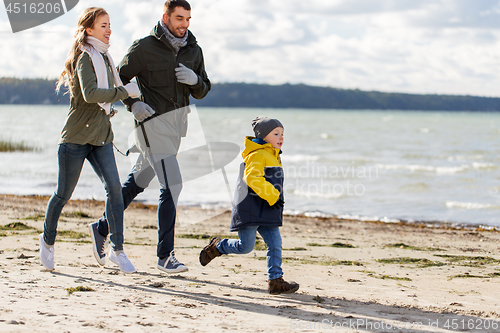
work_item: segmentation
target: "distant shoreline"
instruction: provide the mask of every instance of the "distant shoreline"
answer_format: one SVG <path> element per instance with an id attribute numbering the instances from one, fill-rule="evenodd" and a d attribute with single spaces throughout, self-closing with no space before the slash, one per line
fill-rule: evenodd
<path id="1" fill-rule="evenodd" d="M 364 91 L 357 89 L 343 89 L 328 87 L 320 87 L 301 84 L 288 84 L 276 85 L 245 83 L 213 83 L 211 92 L 202 100 L 194 100 L 190 101 L 200 107 L 280 108 L 317 109 L 372 110 L 433 111 L 471 111 L 496 112 L 500 111 L 500 97 L 485 97 L 461 95 L 413 94 L 392 92 Z M 55 79 L 32 79 L 0 78 L 0 104 L 57 105 L 69 105 L 69 95 L 62 92 L 55 94 Z"/>

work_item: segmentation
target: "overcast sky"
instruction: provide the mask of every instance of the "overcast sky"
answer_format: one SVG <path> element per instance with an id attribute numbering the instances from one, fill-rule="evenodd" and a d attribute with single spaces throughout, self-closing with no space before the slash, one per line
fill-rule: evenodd
<path id="1" fill-rule="evenodd" d="M 500 0 L 219 0 L 191 0 L 192 10 L 191 30 L 203 49 L 208 74 L 213 83 L 231 82 L 266 83 L 271 84 L 298 83 L 339 88 L 417 93 L 460 94 L 500 97 Z M 130 1 L 118 0 L 96 1 L 81 0 L 76 8 L 51 22 L 13 35 L 4 6 L 0 10 L 0 77 L 35 78 L 56 78 L 61 70 L 75 30 L 78 16 L 85 7 L 102 6 L 109 12 L 113 31 L 110 51 L 116 63 L 120 61 L 133 40 L 146 36 L 161 17 L 163 1 L 139 0 Z"/>

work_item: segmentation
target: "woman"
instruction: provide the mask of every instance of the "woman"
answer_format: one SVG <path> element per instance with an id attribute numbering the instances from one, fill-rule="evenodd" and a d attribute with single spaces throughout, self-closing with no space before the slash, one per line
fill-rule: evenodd
<path id="1" fill-rule="evenodd" d="M 65 64 L 65 68 L 61 74 L 56 88 L 57 92 L 63 84 L 69 86 L 70 100 L 70 109 L 59 141 L 58 158 L 59 171 L 57 188 L 48 204 L 44 225 L 44 232 L 40 236 L 40 252 L 42 264 L 49 270 L 54 270 L 54 245 L 57 232 L 57 222 L 64 206 L 70 198 L 77 184 L 85 159 L 89 161 L 105 188 L 107 197 L 105 210 L 109 225 L 111 246 L 109 259 L 118 266 L 123 273 L 132 273 L 136 270 L 123 251 L 123 202 L 120 182 L 112 145 L 113 135 L 110 122 L 111 104 L 127 97 L 139 97 L 140 93 L 136 83 L 131 83 L 123 86 L 108 51 L 111 32 L 109 17 L 106 11 L 101 8 L 92 7 L 85 10 L 80 16 L 74 41 Z M 104 257 L 100 261 L 104 265 Z"/>

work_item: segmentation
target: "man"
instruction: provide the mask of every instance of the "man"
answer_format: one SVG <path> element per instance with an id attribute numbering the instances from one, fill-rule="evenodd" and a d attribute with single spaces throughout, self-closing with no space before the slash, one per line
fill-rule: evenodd
<path id="1" fill-rule="evenodd" d="M 134 115 L 136 125 L 135 136 L 135 146 L 140 154 L 136 163 L 122 187 L 122 192 L 125 209 L 148 185 L 155 175 L 160 183 L 160 195 L 158 209 L 158 244 L 157 249 L 158 269 L 167 273 L 180 273 L 189 269 L 176 259 L 174 253 L 174 233 L 177 200 L 182 187 L 182 182 L 176 156 L 180 145 L 180 139 L 186 135 L 189 98 L 203 99 L 212 87 L 205 71 L 202 51 L 193 35 L 188 29 L 191 17 L 191 7 L 186 0 L 167 0 L 164 5 L 164 14 L 149 36 L 134 42 L 119 65 L 118 70 L 123 84 L 127 84 L 135 77 L 142 93 L 141 99 L 128 99 L 124 101 L 128 110 Z M 89 225 L 96 259 L 102 266 L 106 263 L 104 249 L 108 232 L 108 226 L 105 214 L 98 222 Z"/>

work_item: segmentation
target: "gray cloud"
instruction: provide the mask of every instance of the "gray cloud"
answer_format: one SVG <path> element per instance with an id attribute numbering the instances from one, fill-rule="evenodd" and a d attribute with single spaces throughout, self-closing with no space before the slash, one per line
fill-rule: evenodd
<path id="1" fill-rule="evenodd" d="M 417 1 L 411 0 L 386 0 L 382 1 L 364 0 L 313 0 L 309 1 L 297 0 L 291 0 L 287 1 L 285 6 L 283 1 L 276 0 L 272 2 L 274 10 L 282 10 L 289 13 L 298 14 L 302 13 L 307 14 L 314 14 L 330 16 L 359 15 L 394 12 L 401 12 L 423 8 L 430 3 L 436 2 L 429 0 L 421 0 Z"/>
<path id="2" fill-rule="evenodd" d="M 258 0 L 219 0 L 215 1 L 191 0 L 193 17 L 191 27 L 204 51 L 207 71 L 213 82 L 302 83 L 347 88 L 404 92 L 473 94 L 499 96 L 496 87 L 500 85 L 500 75 L 495 70 L 498 66 L 497 51 L 500 46 L 500 1 L 440 0 L 386 0 L 382 1 L 364 0 Z M 23 77 L 56 77 L 62 68 L 76 24 L 77 16 L 84 8 L 94 4 L 87 0 L 80 0 L 78 7 L 64 17 L 25 34 L 3 34 L 0 49 L 2 56 L 0 75 Z M 110 0 L 102 4 L 110 14 L 113 29 L 111 53 L 118 63 L 134 39 L 146 36 L 161 16 L 161 4 L 152 0 L 126 2 Z M 0 29 L 10 29 L 4 12 L 0 17 Z"/>

